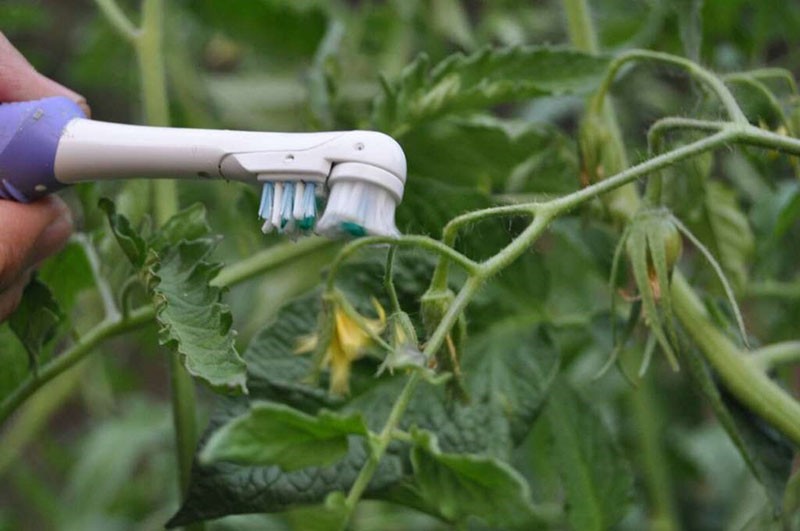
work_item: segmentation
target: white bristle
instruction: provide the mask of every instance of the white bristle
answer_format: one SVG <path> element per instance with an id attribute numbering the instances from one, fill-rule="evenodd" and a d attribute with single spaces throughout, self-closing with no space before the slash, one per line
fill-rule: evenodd
<path id="1" fill-rule="evenodd" d="M 292 215 L 293 218 L 299 220 L 303 218 L 303 200 L 305 188 L 304 184 L 301 180 L 295 183 L 294 198 L 293 210 Z"/>
<path id="2" fill-rule="evenodd" d="M 283 183 L 277 181 L 274 185 L 273 203 L 271 215 L 271 223 L 273 227 L 279 229 L 281 225 L 281 212 L 283 192 Z"/>
<path id="3" fill-rule="evenodd" d="M 396 236 L 400 234 L 394 223 L 394 217 L 396 206 L 396 200 L 385 188 L 365 181 L 340 180 L 333 184 L 329 193 L 327 204 L 323 214 L 316 226 L 316 232 L 331 237 L 336 237 L 346 233 L 356 237 L 364 234 L 386 236 Z"/>

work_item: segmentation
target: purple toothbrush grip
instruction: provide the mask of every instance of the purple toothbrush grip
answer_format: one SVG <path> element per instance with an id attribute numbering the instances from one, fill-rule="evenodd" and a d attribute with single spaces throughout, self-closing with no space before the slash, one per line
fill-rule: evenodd
<path id="1" fill-rule="evenodd" d="M 66 97 L 52 97 L 34 101 L 0 104 L 0 198 L 28 203 L 66 186 L 55 179 L 54 166 L 59 141 L 66 125 L 75 118 L 85 118 L 84 113 L 76 103 Z"/>

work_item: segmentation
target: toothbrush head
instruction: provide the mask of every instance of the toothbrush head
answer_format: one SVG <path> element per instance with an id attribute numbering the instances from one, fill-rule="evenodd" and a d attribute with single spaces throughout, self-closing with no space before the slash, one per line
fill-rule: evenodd
<path id="1" fill-rule="evenodd" d="M 351 131 L 308 151 L 322 151 L 328 164 L 328 173 L 321 176 L 316 171 L 307 172 L 309 164 L 320 163 L 305 153 L 286 153 L 283 160 L 293 168 L 306 168 L 306 173 L 293 173 L 284 168 L 283 172 L 260 173 L 259 181 L 264 181 L 259 210 L 259 218 L 263 220 L 262 231 L 266 233 L 274 231 L 294 237 L 314 233 L 332 238 L 372 236 L 400 236 L 394 221 L 396 207 L 402 199 L 406 175 L 405 157 L 399 145 L 387 135 L 369 131 Z M 318 202 L 326 203 L 321 215 L 318 219 Z"/>

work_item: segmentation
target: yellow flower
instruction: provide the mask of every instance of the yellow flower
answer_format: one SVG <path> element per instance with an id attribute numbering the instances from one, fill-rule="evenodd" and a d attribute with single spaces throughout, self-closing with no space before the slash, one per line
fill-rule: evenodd
<path id="1" fill-rule="evenodd" d="M 369 319 L 356 314 L 354 309 L 345 301 L 340 298 L 334 298 L 332 311 L 333 315 L 331 332 L 321 360 L 321 366 L 330 368 L 330 391 L 334 394 L 343 395 L 349 393 L 349 382 L 350 368 L 353 362 L 363 356 L 366 350 L 373 342 L 372 338 L 384 330 L 386 323 L 385 311 L 376 299 L 372 301 L 379 319 Z M 314 350 L 319 345 L 319 336 L 314 335 L 301 338 L 297 345 L 296 352 L 306 352 Z"/>

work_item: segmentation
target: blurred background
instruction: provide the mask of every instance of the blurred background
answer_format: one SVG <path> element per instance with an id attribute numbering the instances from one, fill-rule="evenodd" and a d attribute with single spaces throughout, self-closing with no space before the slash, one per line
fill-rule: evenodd
<path id="1" fill-rule="evenodd" d="M 559 2 L 523 0 L 466 1 L 450 0 L 323 1 L 319 0 L 168 0 L 165 48 L 172 124 L 177 126 L 282 131 L 370 127 L 370 104 L 380 91 L 381 76 L 392 80 L 421 52 L 434 63 L 455 52 L 470 53 L 488 45 L 567 44 L 564 17 Z M 71 530 L 160 529 L 177 507 L 166 362 L 151 328 L 104 345 L 102 352 L 52 384 L 47 393 L 36 397 L 0 435 L 0 529 L 67 529 Z M 134 123 L 143 121 L 135 53 L 89 0 L 1 0 L 0 29 L 41 72 L 85 95 L 96 119 Z M 711 0 L 702 9 L 702 42 L 694 57 L 712 69 L 724 72 L 772 65 L 800 73 L 800 3 L 780 1 Z M 639 47 L 684 54 L 679 20 L 695 4 L 689 0 L 604 0 L 591 2 L 604 51 Z M 634 157 L 646 154 L 645 133 L 650 122 L 668 113 L 689 114 L 704 104 L 686 77 L 666 68 L 642 68 L 632 72 L 616 92 L 621 121 Z M 707 498 L 695 502 L 705 510 L 693 517 L 694 529 L 715 529 L 720 514 L 730 514 L 732 497 L 726 494 L 743 472 L 742 462 L 718 428 L 709 427 L 681 440 L 683 465 L 697 482 L 708 482 Z M 218 255 L 228 263 L 276 242 L 257 231 L 255 191 L 238 186 L 180 186 L 181 204 L 204 201 L 214 230 L 224 235 Z M 280 303 L 317 283 L 320 268 L 336 249 L 326 247 L 302 264 L 236 288 L 228 296 L 242 344 L 275 315 Z M 105 223 L 96 209 L 84 208 L 101 196 L 115 195 L 120 209 L 136 223 L 146 222 L 147 200 L 141 182 L 87 187 L 68 193 L 82 231 L 90 234 Z M 497 116 L 554 123 L 572 136 L 581 98 L 556 98 L 494 109 Z M 359 529 L 436 529 L 441 525 L 423 516 L 367 503 L 359 515 Z M 768 338 L 790 337 L 799 311 L 796 303 L 750 315 Z M 302 522 L 255 516 L 225 518 L 214 529 L 305 529 Z M 94 297 L 77 288 L 73 322 L 78 330 L 98 321 Z M 746 186 L 757 188 L 771 168 L 740 160 L 730 167 Z M 115 269 L 113 241 L 97 241 L 109 277 L 121 281 L 125 274 Z M 400 230 L 436 234 L 436 226 L 420 225 L 403 209 L 398 213 Z M 0 327 L 0 359 L 16 349 L 6 327 Z M 27 368 L 18 359 L 0 379 L 10 386 Z M 138 19 L 138 1 L 119 2 L 134 21 Z M 201 406 L 205 416 L 213 397 L 201 394 Z M 574 164 L 575 142 L 567 139 L 566 147 Z M 787 274 L 787 264 L 767 264 L 779 273 Z M 787 162 L 778 161 L 774 171 L 788 172 Z M 55 268 L 48 274 L 68 274 Z"/>

